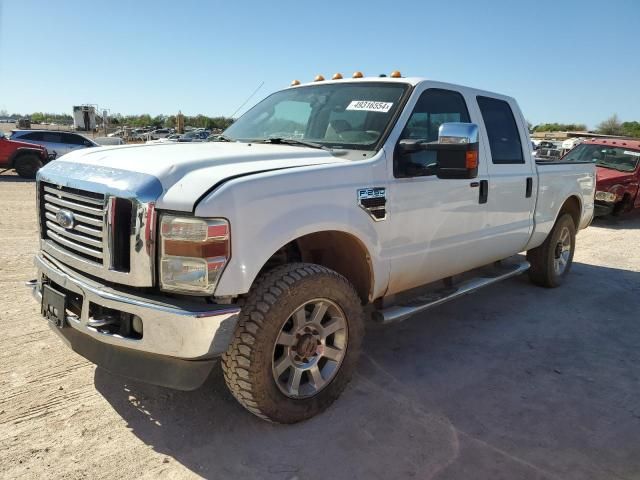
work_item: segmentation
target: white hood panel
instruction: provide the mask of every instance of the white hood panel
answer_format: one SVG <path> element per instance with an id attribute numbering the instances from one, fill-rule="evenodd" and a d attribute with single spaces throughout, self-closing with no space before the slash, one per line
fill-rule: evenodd
<path id="1" fill-rule="evenodd" d="M 122 172 L 131 172 L 133 177 L 153 177 L 161 183 L 163 193 L 156 202 L 157 208 L 181 211 L 192 211 L 195 203 L 201 196 L 215 185 L 229 178 L 257 172 L 286 168 L 341 162 L 346 161 L 323 150 L 294 146 L 267 144 L 253 144 L 229 142 L 209 142 L 205 143 L 171 143 L 83 149 L 74 151 L 51 163 L 43 169 L 44 174 L 50 166 L 59 176 L 65 169 L 65 163 L 71 163 L 69 172 L 82 172 L 83 178 L 78 180 L 100 179 L 104 182 L 109 182 L 108 170 L 119 173 L 112 177 L 122 179 Z"/>

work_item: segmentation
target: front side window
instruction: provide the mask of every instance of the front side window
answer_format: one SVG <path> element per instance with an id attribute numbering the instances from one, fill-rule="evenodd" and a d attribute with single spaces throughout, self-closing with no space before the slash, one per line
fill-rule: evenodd
<path id="1" fill-rule="evenodd" d="M 399 140 L 408 139 L 419 140 L 425 142 L 434 142 L 438 140 L 439 127 L 444 123 L 457 122 L 469 123 L 470 119 L 466 103 L 462 95 L 458 92 L 440 89 L 428 89 L 421 94 L 401 135 Z M 400 155 L 397 149 L 394 158 L 394 173 L 395 177 L 422 176 L 433 174 L 436 161 L 436 151 L 420 151 L 409 154 Z"/>
<path id="2" fill-rule="evenodd" d="M 267 141 L 273 139 L 297 140 L 315 143 L 326 147 L 365 150 L 373 150 L 381 139 L 391 122 L 409 85 L 399 83 L 359 82 L 357 83 L 338 83 L 297 87 L 278 92 L 268 97 L 243 115 L 224 132 L 224 137 L 231 140 L 246 141 Z"/>
<path id="3" fill-rule="evenodd" d="M 492 160 L 493 164 L 520 164 L 525 163 L 520 139 L 520 134 L 512 111 L 510 106 L 506 101 L 493 98 L 478 96 L 477 101 L 484 121 L 488 136 Z"/>
<path id="4" fill-rule="evenodd" d="M 20 136 L 19 134 L 16 138 L 18 139 L 36 141 L 42 141 L 43 139 L 43 135 L 39 132 L 33 132 Z"/>
<path id="5" fill-rule="evenodd" d="M 640 163 L 640 151 L 623 147 L 615 147 L 606 145 L 590 144 L 582 144 L 569 151 L 562 159 L 563 162 L 595 162 L 597 166 L 610 169 L 626 172 L 634 172 Z"/>

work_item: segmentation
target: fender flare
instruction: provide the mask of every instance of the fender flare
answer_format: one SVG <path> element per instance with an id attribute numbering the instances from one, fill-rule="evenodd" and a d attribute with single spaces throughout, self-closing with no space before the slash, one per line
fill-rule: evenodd
<path id="1" fill-rule="evenodd" d="M 8 163 L 11 168 L 13 168 L 17 159 L 21 156 L 25 154 L 32 153 L 36 154 L 45 164 L 47 158 L 43 158 L 42 150 L 37 148 L 29 147 L 20 147 L 15 150 L 9 158 L 9 162 Z"/>

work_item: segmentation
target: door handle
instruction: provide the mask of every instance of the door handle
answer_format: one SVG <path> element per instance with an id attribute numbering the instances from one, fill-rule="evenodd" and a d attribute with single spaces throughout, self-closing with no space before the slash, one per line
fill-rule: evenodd
<path id="1" fill-rule="evenodd" d="M 526 180 L 526 198 L 530 198 L 532 195 L 533 180 L 532 177 L 527 177 Z"/>
<path id="2" fill-rule="evenodd" d="M 480 188 L 479 193 L 479 204 L 483 204 L 487 203 L 488 199 L 488 180 L 480 180 L 479 184 Z"/>

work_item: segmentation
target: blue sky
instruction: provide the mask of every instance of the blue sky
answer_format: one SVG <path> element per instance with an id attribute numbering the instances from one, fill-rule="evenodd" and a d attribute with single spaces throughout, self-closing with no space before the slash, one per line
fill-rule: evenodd
<path id="1" fill-rule="evenodd" d="M 497 91 L 516 97 L 530 122 L 582 122 L 591 127 L 615 112 L 623 120 L 640 120 L 640 0 L 580 1 L 418 1 L 349 1 L 178 1 L 0 0 L 0 108 L 15 112 L 49 111 L 71 113 L 72 104 L 95 103 L 119 113 L 174 113 L 181 109 L 185 114 L 231 115 L 261 83 L 265 83 L 248 106 L 294 79 L 311 80 L 316 74 L 349 73 L 359 69 L 372 76 L 398 69 L 405 75 L 420 76 Z"/>

